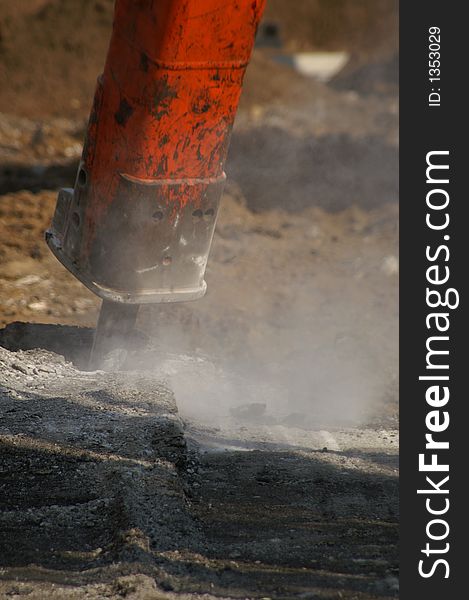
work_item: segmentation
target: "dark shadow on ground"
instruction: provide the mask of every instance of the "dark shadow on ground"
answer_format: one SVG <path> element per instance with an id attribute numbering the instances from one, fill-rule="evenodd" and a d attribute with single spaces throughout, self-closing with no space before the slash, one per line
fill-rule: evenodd
<path id="1" fill-rule="evenodd" d="M 75 179 L 78 166 L 78 161 L 75 159 L 55 164 L 33 164 L 31 165 L 19 163 L 11 163 L 4 165 L 0 165 L 0 195 L 25 190 L 33 192 L 38 192 L 42 190 L 53 190 L 62 187 L 72 187 Z"/>
<path id="2" fill-rule="evenodd" d="M 65 360 L 71 362 L 78 368 L 82 370 L 89 370 L 89 358 L 95 330 L 93 328 L 51 324 L 14 322 L 0 329 L 0 345 L 10 351 L 29 350 L 40 348 L 63 356 Z M 147 341 L 145 335 L 136 330 L 126 341 L 127 350 L 134 352 L 144 346 Z"/>
<path id="3" fill-rule="evenodd" d="M 256 213 L 269 209 L 281 209 L 292 212 L 300 211 L 308 207 L 317 206 L 332 212 L 343 210 L 353 205 L 370 209 L 398 200 L 398 152 L 396 147 L 388 145 L 379 137 L 354 138 L 346 135 L 329 135 L 318 138 L 293 136 L 282 128 L 264 126 L 233 134 L 227 166 L 227 174 L 238 183 L 246 199 L 248 207 Z"/>
<path id="4" fill-rule="evenodd" d="M 29 350 L 39 348 L 50 351 L 63 356 L 66 360 L 71 362 L 80 369 L 86 369 L 93 341 L 94 329 L 90 328 L 63 325 L 35 323 L 14 322 L 0 329 L 0 345 L 10 351 Z"/>
<path id="5" fill-rule="evenodd" d="M 227 167 L 228 176 L 237 182 L 245 196 L 248 208 L 255 212 L 274 209 L 296 212 L 312 206 L 318 206 L 332 213 L 352 206 L 370 209 L 398 200 L 398 152 L 396 147 L 387 144 L 379 137 L 356 138 L 346 135 L 330 135 L 319 137 L 304 137 L 292 135 L 283 129 L 270 126 L 263 126 L 245 131 L 238 131 L 233 135 Z M 73 186 L 78 164 L 75 159 L 63 163 L 50 165 L 35 165 L 11 164 L 0 167 L 0 195 L 25 189 L 36 192 L 42 189 L 54 189 Z"/>

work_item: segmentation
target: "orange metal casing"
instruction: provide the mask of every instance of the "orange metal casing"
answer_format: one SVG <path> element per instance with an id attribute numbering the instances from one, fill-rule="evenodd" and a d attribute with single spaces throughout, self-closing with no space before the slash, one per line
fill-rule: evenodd
<path id="1" fill-rule="evenodd" d="M 92 290 L 104 299 L 131 303 L 158 302 L 192 299 L 203 295 L 205 289 L 204 274 L 225 175 L 223 170 L 246 67 L 251 54 L 256 31 L 266 0 L 117 0 L 113 32 L 103 75 L 99 79 L 81 163 L 74 190 L 62 190 L 51 229 L 45 234 L 48 244 L 61 262 Z"/>

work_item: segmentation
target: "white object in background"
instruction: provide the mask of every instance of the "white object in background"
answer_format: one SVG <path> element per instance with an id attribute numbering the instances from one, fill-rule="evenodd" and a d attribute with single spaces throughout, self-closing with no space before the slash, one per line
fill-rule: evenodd
<path id="1" fill-rule="evenodd" d="M 345 65 L 349 59 L 349 54 L 345 52 L 306 52 L 302 53 L 296 53 L 291 55 L 291 63 L 295 70 L 303 75 L 325 82 L 331 80 Z"/>

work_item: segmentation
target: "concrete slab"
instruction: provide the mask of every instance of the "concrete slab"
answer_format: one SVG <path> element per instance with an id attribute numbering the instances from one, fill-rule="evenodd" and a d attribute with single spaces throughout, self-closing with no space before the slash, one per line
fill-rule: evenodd
<path id="1" fill-rule="evenodd" d="M 0 347 L 0 446 L 1 466 L 0 563 L 2 580 L 41 581 L 51 584 L 85 585 L 126 575 L 130 564 L 137 562 L 155 571 L 155 562 L 149 558 L 149 550 L 163 552 L 177 549 L 194 526 L 186 508 L 185 492 L 178 472 L 185 466 L 186 452 L 182 423 L 178 416 L 174 396 L 166 383 L 143 375 L 126 373 L 81 372 L 58 355 L 42 350 L 10 352 Z M 3 581 L 0 585 L 0 597 L 15 590 Z"/>
<path id="2" fill-rule="evenodd" d="M 397 432 L 382 425 L 372 428 L 299 427 L 297 422 L 284 424 L 245 421 L 246 414 L 230 415 L 216 428 L 195 420 L 180 421 L 172 391 L 166 382 L 144 372 L 82 372 L 59 355 L 42 349 L 19 350 L 13 352 L 0 347 L 0 543 L 0 598 L 40 600 L 162 599 L 235 598 L 384 600 L 398 596 L 398 515 Z M 40 340 L 28 338 L 28 347 L 37 346 Z M 56 329 L 61 340 L 73 338 Z M 48 326 L 49 346 L 55 332 Z M 223 386 L 217 392 L 222 401 Z"/>

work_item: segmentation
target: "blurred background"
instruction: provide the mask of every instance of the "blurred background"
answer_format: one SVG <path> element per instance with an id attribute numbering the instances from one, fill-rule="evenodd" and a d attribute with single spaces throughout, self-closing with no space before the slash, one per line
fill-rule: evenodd
<path id="1" fill-rule="evenodd" d="M 203 407 L 194 402 L 194 384 L 201 372 L 181 379 L 176 394 L 187 414 L 206 410 L 210 376 L 220 382 L 220 372 L 230 380 L 229 405 L 245 402 L 255 385 L 255 400 L 269 397 L 269 409 L 292 424 L 314 418 L 330 422 L 395 422 L 397 413 L 398 127 L 398 4 L 396 0 L 269 0 L 247 76 L 227 164 L 228 182 L 207 271 L 208 296 L 191 304 L 143 308 L 138 322 L 156 348 L 210 363 Z M 97 75 L 102 71 L 112 24 L 113 0 L 0 0 L 0 326 L 16 322 L 75 324 L 94 327 L 99 302 L 55 260 L 43 241 L 43 231 L 49 226 L 59 187 L 73 185 Z"/>

